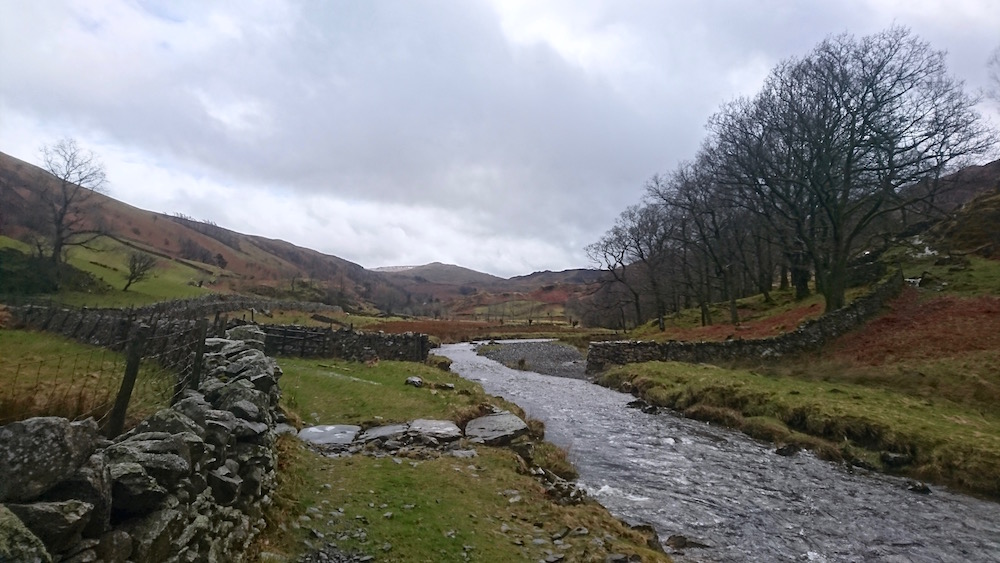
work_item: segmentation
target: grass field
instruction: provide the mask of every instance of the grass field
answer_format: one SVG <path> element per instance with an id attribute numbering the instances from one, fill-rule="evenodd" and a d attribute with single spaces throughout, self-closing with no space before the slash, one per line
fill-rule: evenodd
<path id="1" fill-rule="evenodd" d="M 269 516 L 270 527 L 256 544 L 257 553 L 292 556 L 302 551 L 306 540 L 318 544 L 331 540 L 345 550 L 366 552 L 385 562 L 533 561 L 546 558 L 546 551 L 560 551 L 551 538 L 563 529 L 586 528 L 586 532 L 564 538 L 566 561 L 604 561 L 608 553 L 639 554 L 644 562 L 669 560 L 645 547 L 646 537 L 614 519 L 596 502 L 567 508 L 551 502 L 536 479 L 524 474 L 518 458 L 509 449 L 475 446 L 479 456 L 468 460 L 446 457 L 424 460 L 363 457 L 324 458 L 287 437 L 281 442 L 280 485 L 275 495 L 276 507 Z M 282 359 L 284 405 L 309 423 L 351 423 L 367 426 L 425 418 L 451 419 L 461 425 L 494 403 L 518 411 L 517 407 L 485 394 L 480 387 L 451 373 L 420 364 L 382 361 L 375 368 L 357 363 Z M 410 374 L 423 378 L 426 386 L 417 388 L 402 383 Z M 454 391 L 437 384 L 455 384 Z"/>

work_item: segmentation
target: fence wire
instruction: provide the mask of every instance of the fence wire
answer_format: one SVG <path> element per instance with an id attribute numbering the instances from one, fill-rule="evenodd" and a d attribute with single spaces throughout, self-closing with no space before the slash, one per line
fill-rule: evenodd
<path id="1" fill-rule="evenodd" d="M 36 416 L 59 416 L 78 421 L 92 416 L 103 427 L 107 422 L 124 380 L 127 360 L 125 351 L 138 335 L 137 330 L 130 330 L 128 339 L 105 343 L 104 347 L 89 346 L 87 351 L 42 357 L 18 356 L 17 352 L 5 354 L 0 360 L 0 425 Z M 141 359 L 128 405 L 125 428 L 131 427 L 140 420 L 177 400 L 189 381 L 193 370 L 200 334 L 196 326 L 189 322 L 159 322 L 150 327 L 139 351 Z"/>

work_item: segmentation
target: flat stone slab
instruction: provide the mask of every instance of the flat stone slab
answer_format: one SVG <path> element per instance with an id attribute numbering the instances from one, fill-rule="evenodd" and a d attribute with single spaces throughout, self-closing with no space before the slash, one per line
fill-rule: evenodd
<path id="1" fill-rule="evenodd" d="M 456 440 L 462 437 L 461 429 L 457 425 L 450 421 L 440 420 L 418 419 L 413 421 L 409 425 L 409 430 L 410 434 L 430 437 L 440 441 L 449 441 Z"/>
<path id="2" fill-rule="evenodd" d="M 366 443 L 375 440 L 398 440 L 403 438 L 408 433 L 410 424 L 395 424 L 370 428 L 357 437 L 357 442 Z"/>
<path id="3" fill-rule="evenodd" d="M 466 425 L 465 434 L 472 442 L 490 445 L 504 445 L 519 436 L 526 434 L 529 430 L 525 422 L 507 410 L 499 413 L 489 415 L 472 420 Z"/>
<path id="4" fill-rule="evenodd" d="M 361 430 L 361 426 L 349 425 L 323 425 L 304 428 L 298 433 L 298 437 L 304 441 L 316 444 L 325 445 L 349 446 Z"/>

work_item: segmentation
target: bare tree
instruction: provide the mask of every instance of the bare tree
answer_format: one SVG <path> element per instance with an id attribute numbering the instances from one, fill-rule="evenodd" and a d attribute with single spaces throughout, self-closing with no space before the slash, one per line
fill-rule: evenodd
<path id="1" fill-rule="evenodd" d="M 134 251 L 129 253 L 128 260 L 128 273 L 125 285 L 122 291 L 127 291 L 131 285 L 150 278 L 154 269 L 159 261 L 154 256 L 143 252 Z"/>
<path id="2" fill-rule="evenodd" d="M 797 259 L 810 260 L 828 312 L 844 306 L 848 261 L 890 224 L 884 220 L 932 196 L 933 190 L 906 190 L 906 186 L 927 178 L 932 187 L 939 176 L 972 155 L 983 154 L 993 141 L 974 108 L 976 100 L 964 92 L 962 83 L 947 75 L 944 55 L 899 26 L 859 40 L 846 34 L 824 41 L 803 59 L 786 61 L 773 70 L 758 97 L 727 106 L 710 124 L 722 160 L 721 173 L 759 210 L 772 220 L 794 269 Z"/>
<path id="3" fill-rule="evenodd" d="M 990 82 L 988 94 L 997 104 L 1000 104 L 1000 45 L 992 53 L 987 64 Z"/>
<path id="4" fill-rule="evenodd" d="M 85 246 L 103 234 L 87 220 L 87 212 L 92 210 L 96 203 L 94 195 L 103 191 L 106 183 L 105 167 L 91 151 L 81 149 L 73 139 L 62 139 L 54 144 L 42 147 L 43 167 L 55 179 L 41 178 L 39 194 L 46 214 L 48 242 L 51 254 L 50 258 L 58 276 L 58 266 L 62 263 L 64 251 L 71 246 Z"/>

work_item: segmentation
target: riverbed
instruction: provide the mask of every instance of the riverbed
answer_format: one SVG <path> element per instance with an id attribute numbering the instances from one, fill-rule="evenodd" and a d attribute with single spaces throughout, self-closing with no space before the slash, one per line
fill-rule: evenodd
<path id="1" fill-rule="evenodd" d="M 652 415 L 625 406 L 633 397 L 580 380 L 511 369 L 476 354 L 472 344 L 444 345 L 438 353 L 453 359 L 452 371 L 481 384 L 487 392 L 509 399 L 546 424 L 546 438 L 567 450 L 580 475 L 580 484 L 615 515 L 632 524 L 649 523 L 664 540 L 676 534 L 709 547 L 666 550 L 678 561 L 771 561 L 1000 562 L 1000 505 L 936 488 L 929 495 L 909 491 L 905 480 L 822 461 L 806 451 L 787 457 L 775 454 L 773 445 L 756 442 L 740 433 L 664 412 Z"/>

